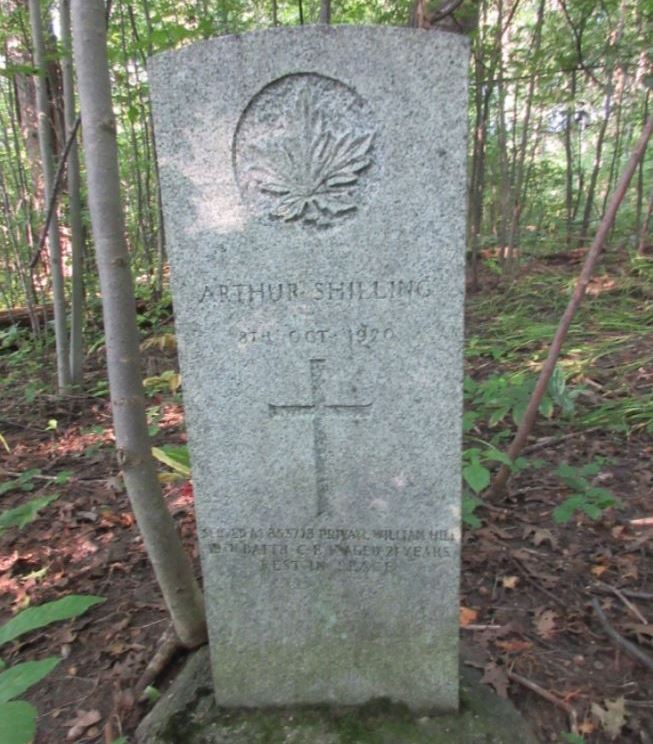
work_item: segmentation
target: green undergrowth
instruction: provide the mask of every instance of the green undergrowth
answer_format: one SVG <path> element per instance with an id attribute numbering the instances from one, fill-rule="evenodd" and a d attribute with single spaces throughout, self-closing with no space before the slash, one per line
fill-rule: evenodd
<path id="1" fill-rule="evenodd" d="M 634 258 L 628 266 L 598 271 L 598 280 L 605 288 L 598 295 L 586 294 L 572 323 L 558 363 L 568 388 L 577 390 L 577 407 L 572 417 L 564 424 L 589 428 L 600 427 L 629 434 L 642 428 L 653 434 L 653 396 L 646 386 L 637 383 L 638 371 L 652 367 L 653 356 L 653 262 Z M 491 292 L 473 294 L 468 297 L 468 335 L 466 347 L 467 372 L 477 382 L 492 375 L 509 380 L 521 379 L 525 375 L 535 379 L 547 354 L 551 341 L 574 287 L 579 269 L 575 266 L 561 273 L 535 273 Z"/>

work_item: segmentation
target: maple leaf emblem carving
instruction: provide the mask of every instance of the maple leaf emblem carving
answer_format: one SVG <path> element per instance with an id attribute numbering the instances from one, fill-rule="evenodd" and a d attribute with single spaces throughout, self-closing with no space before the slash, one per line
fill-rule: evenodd
<path id="1" fill-rule="evenodd" d="M 334 127 L 329 126 L 325 112 L 320 106 L 319 95 L 306 86 L 297 97 L 287 133 L 255 147 L 258 162 L 249 169 L 259 191 L 274 197 L 270 216 L 287 222 L 303 221 L 322 226 L 329 226 L 337 216 L 355 210 L 357 206 L 355 191 L 360 176 L 371 164 L 370 152 L 373 146 L 374 134 L 366 131 L 334 131 Z"/>

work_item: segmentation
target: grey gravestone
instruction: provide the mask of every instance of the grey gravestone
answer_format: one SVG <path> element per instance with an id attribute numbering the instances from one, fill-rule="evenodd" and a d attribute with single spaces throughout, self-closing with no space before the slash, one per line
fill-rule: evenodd
<path id="1" fill-rule="evenodd" d="M 458 706 L 458 613 L 463 305 L 467 40 L 455 35 L 391 28 L 317 27 L 275 30 L 208 41 L 154 58 L 150 71 L 209 627 L 214 685 L 219 705 L 254 706 L 320 703 L 358 704 L 380 696 L 402 701 L 417 710 L 453 710 Z"/>

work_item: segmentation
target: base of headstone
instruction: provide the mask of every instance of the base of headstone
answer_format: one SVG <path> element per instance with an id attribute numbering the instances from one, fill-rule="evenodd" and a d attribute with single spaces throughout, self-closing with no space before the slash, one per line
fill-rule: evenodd
<path id="1" fill-rule="evenodd" d="M 192 655 L 168 690 L 139 725 L 136 736 L 138 744 L 512 744 L 538 744 L 529 726 L 510 702 L 500 698 L 481 682 L 479 673 L 461 663 L 461 704 L 459 713 L 433 716 L 414 715 L 404 706 L 381 700 L 356 708 L 320 706 L 263 710 L 251 709 L 228 709 L 218 707 L 213 696 L 208 648 L 204 647 Z"/>

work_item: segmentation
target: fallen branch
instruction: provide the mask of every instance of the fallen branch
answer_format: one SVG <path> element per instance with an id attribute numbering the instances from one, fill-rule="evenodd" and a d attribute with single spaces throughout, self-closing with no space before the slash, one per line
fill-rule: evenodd
<path id="1" fill-rule="evenodd" d="M 157 679 L 167 667 L 178 652 L 185 649 L 183 645 L 176 634 L 172 625 L 169 625 L 159 640 L 157 649 L 137 683 L 135 689 L 135 698 L 139 701 L 145 700 L 145 689 Z"/>
<path id="2" fill-rule="evenodd" d="M 599 427 L 594 427 L 589 429 L 583 430 L 581 432 L 575 431 L 562 436 L 552 436 L 546 437 L 528 446 L 524 447 L 521 453 L 524 455 L 531 454 L 542 449 L 552 447 L 579 436 L 580 433 L 586 435 L 602 429 Z"/>
<path id="3" fill-rule="evenodd" d="M 519 572 L 526 580 L 529 583 L 541 592 L 547 596 L 555 603 L 564 608 L 567 608 L 567 603 L 560 597 L 559 597 L 542 586 L 531 576 L 527 569 L 518 559 L 511 555 L 510 557 Z"/>
<path id="4" fill-rule="evenodd" d="M 651 657 L 634 644 L 623 637 L 611 626 L 597 599 L 593 597 L 592 602 L 592 606 L 604 630 L 611 640 L 633 658 L 637 660 L 649 669 L 649 671 L 653 671 L 653 658 Z"/>
<path id="5" fill-rule="evenodd" d="M 577 732 L 577 717 L 574 708 L 569 704 L 562 700 L 552 693 L 546 690 L 534 682 L 516 673 L 507 670 L 507 675 L 509 679 L 525 687 L 562 710 L 567 714 L 572 732 Z"/>
<path id="6" fill-rule="evenodd" d="M 646 122 L 639 140 L 619 180 L 584 263 L 572 296 L 563 314 L 524 415 L 507 453 L 510 460 L 514 461 L 525 446 L 535 421 L 540 404 L 549 384 L 573 318 L 587 289 L 607 237 L 634 173 L 643 157 L 648 141 L 653 133 L 653 115 Z M 488 492 L 488 498 L 495 497 L 502 492 L 511 474 L 511 468 L 504 464 L 499 470 Z"/>
<path id="7" fill-rule="evenodd" d="M 602 582 L 597 582 L 598 586 L 603 588 L 615 594 L 622 602 L 638 621 L 647 626 L 648 621 L 639 610 L 625 595 L 621 590 L 609 584 Z"/>

